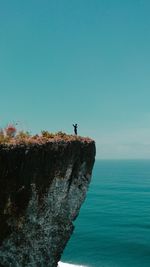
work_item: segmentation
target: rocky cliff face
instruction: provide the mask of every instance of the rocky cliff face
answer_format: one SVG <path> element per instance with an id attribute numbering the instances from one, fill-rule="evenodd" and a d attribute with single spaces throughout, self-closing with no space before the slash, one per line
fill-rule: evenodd
<path id="1" fill-rule="evenodd" d="M 71 235 L 74 227 L 73 222 L 78 215 L 82 203 L 83 203 L 90 180 L 95 156 L 95 144 L 93 140 L 80 139 L 80 140 L 49 142 L 41 144 L 25 144 L 0 145 L 0 266 L 19 267 L 28 266 L 33 267 L 37 266 L 42 267 L 56 267 L 67 242 Z"/>

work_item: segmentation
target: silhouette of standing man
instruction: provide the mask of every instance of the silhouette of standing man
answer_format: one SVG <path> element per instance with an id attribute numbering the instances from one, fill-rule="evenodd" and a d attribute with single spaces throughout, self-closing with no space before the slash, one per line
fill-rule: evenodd
<path id="1" fill-rule="evenodd" d="M 77 124 L 73 124 L 74 130 L 74 134 L 77 135 L 77 129 L 78 125 Z"/>

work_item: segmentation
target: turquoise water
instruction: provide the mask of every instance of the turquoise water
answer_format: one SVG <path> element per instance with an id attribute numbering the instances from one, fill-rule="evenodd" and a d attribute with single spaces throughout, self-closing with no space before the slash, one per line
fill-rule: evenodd
<path id="1" fill-rule="evenodd" d="M 76 227 L 74 233 L 65 250 L 62 261 L 72 264 L 93 267 L 150 267 L 150 160 L 111 160 L 100 160 L 95 163 L 92 182 L 89 189 L 86 201 L 82 207 L 80 214 L 75 224 Z"/>

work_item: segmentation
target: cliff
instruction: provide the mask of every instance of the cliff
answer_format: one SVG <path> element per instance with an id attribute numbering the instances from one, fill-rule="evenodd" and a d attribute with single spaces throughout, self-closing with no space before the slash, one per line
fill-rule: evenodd
<path id="1" fill-rule="evenodd" d="M 48 141 L 41 143 L 36 142 L 30 144 L 28 143 L 0 144 L 0 266 L 17 267 L 29 266 L 33 267 L 37 266 L 42 267 L 56 267 L 59 260 L 68 240 L 73 232 L 73 222 L 78 215 L 81 206 L 85 198 L 86 193 L 90 180 L 95 157 L 95 142 L 89 139 L 77 138 L 73 140 L 60 140 Z"/>

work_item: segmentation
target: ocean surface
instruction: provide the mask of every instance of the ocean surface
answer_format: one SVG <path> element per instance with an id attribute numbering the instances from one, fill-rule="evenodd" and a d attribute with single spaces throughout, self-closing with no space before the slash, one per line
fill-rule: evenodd
<path id="1" fill-rule="evenodd" d="M 94 267 L 150 267 L 150 160 L 98 160 L 95 164 L 92 181 L 85 202 L 75 223 L 75 230 L 66 248 L 62 257 L 62 262 L 58 263 L 60 267 L 75 267 L 79 266 Z"/>

